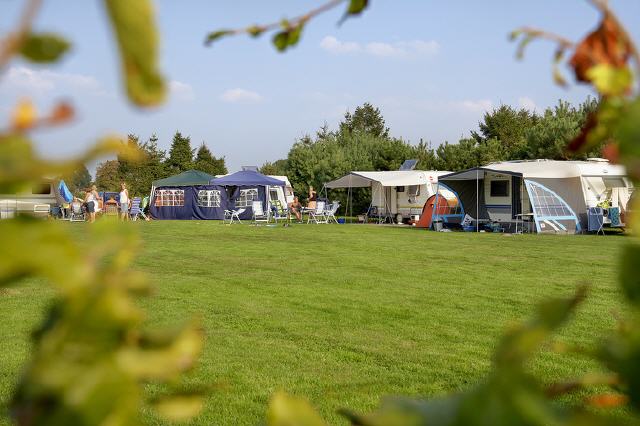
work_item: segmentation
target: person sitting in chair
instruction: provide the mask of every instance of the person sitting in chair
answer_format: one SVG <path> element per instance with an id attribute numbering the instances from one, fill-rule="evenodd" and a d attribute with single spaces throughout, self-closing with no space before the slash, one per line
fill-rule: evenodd
<path id="1" fill-rule="evenodd" d="M 297 196 L 296 197 L 295 195 L 293 200 L 288 206 L 290 210 L 295 216 L 297 220 L 297 221 L 301 221 L 302 217 L 301 212 L 302 206 Z"/>

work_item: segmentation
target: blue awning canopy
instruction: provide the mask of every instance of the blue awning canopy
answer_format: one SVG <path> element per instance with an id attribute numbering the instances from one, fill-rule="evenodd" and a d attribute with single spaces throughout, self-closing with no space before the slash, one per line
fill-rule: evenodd
<path id="1" fill-rule="evenodd" d="M 224 186 L 285 186 L 285 182 L 262 174 L 256 171 L 248 170 L 242 170 L 244 171 L 239 171 L 232 174 L 211 180 L 209 184 Z"/>

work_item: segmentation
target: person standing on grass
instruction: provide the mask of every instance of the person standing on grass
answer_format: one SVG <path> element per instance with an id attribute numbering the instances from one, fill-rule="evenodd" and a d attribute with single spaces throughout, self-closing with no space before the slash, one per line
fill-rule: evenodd
<path id="1" fill-rule="evenodd" d="M 84 201 L 86 209 L 89 214 L 89 222 L 94 224 L 96 216 L 97 199 L 92 188 L 88 187 L 90 188 L 86 188 L 85 193 Z"/>
<path id="2" fill-rule="evenodd" d="M 121 190 L 119 194 L 120 204 L 120 220 L 124 221 L 129 219 L 129 211 L 131 206 L 131 202 L 128 190 L 125 182 L 121 182 Z"/>

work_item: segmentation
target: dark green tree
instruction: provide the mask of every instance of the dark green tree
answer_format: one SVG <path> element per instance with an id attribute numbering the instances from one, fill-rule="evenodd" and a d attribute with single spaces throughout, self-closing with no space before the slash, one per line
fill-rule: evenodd
<path id="1" fill-rule="evenodd" d="M 99 191 L 115 191 L 119 190 L 119 185 L 122 179 L 119 174 L 119 164 L 118 160 L 108 160 L 98 164 L 96 171 L 96 176 L 95 183 Z"/>
<path id="2" fill-rule="evenodd" d="M 343 120 L 339 126 L 339 133 L 343 135 L 353 133 L 366 133 L 378 137 L 389 138 L 389 129 L 385 125 L 385 121 L 379 109 L 367 102 L 360 106 L 356 107 L 354 113 L 346 112 Z"/>
<path id="3" fill-rule="evenodd" d="M 509 157 L 519 157 L 526 144 L 525 135 L 528 130 L 536 124 L 539 119 L 537 115 L 524 108 L 516 109 L 508 105 L 502 105 L 489 112 L 485 113 L 483 119 L 479 124 L 479 132 L 471 131 L 472 137 L 480 144 L 488 141 L 494 139 L 500 142 L 503 146 Z"/>
<path id="4" fill-rule="evenodd" d="M 191 147 L 190 138 L 183 136 L 178 130 L 174 135 L 168 157 L 165 163 L 171 173 L 174 174 L 180 173 L 187 170 L 193 169 L 194 165 L 193 156 L 194 158 L 194 151 Z"/>
<path id="5" fill-rule="evenodd" d="M 92 183 L 92 178 L 86 166 L 84 164 L 78 168 L 73 171 L 69 176 L 62 176 L 69 189 L 74 194 L 88 187 Z"/>
<path id="6" fill-rule="evenodd" d="M 287 159 L 280 159 L 273 162 L 265 162 L 259 169 L 260 173 L 267 175 L 287 175 L 288 167 L 288 163 Z"/>
<path id="7" fill-rule="evenodd" d="M 194 167 L 195 165 L 195 169 L 214 175 L 227 174 L 227 169 L 224 157 L 218 158 L 215 157 L 207 146 L 203 142 L 197 150 Z"/>
<path id="8" fill-rule="evenodd" d="M 140 142 L 138 136 L 133 135 L 129 135 L 127 143 L 129 144 L 130 148 L 138 150 L 140 154 L 139 160 L 134 163 L 129 162 L 127 159 L 119 157 L 119 177 L 128 184 L 130 195 L 143 196 L 149 193 L 153 181 L 159 179 L 166 177 L 171 174 L 167 169 L 164 163 L 166 153 L 158 148 L 158 137 L 154 134 L 145 142 Z"/>
<path id="9" fill-rule="evenodd" d="M 543 158 L 560 160 L 569 159 L 584 159 L 588 157 L 600 157 L 602 146 L 595 147 L 591 152 L 578 154 L 569 152 L 566 147 L 579 133 L 586 122 L 588 115 L 597 109 L 598 103 L 595 99 L 589 98 L 576 108 L 565 101 L 560 101 L 554 108 L 547 108 L 536 124 L 525 132 L 526 142 L 526 150 L 520 154 L 522 158 Z"/>

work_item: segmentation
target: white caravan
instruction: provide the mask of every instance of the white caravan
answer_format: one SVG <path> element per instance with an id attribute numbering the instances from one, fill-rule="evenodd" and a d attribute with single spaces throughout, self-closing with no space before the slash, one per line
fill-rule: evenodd
<path id="1" fill-rule="evenodd" d="M 369 187 L 372 191 L 371 209 L 377 217 L 384 221 L 388 220 L 400 223 L 410 218 L 418 219 L 427 200 L 437 192 L 438 177 L 452 172 L 443 171 L 399 170 L 401 171 L 354 171 L 343 177 L 325 184 L 327 189 L 344 188 L 358 188 Z"/>

